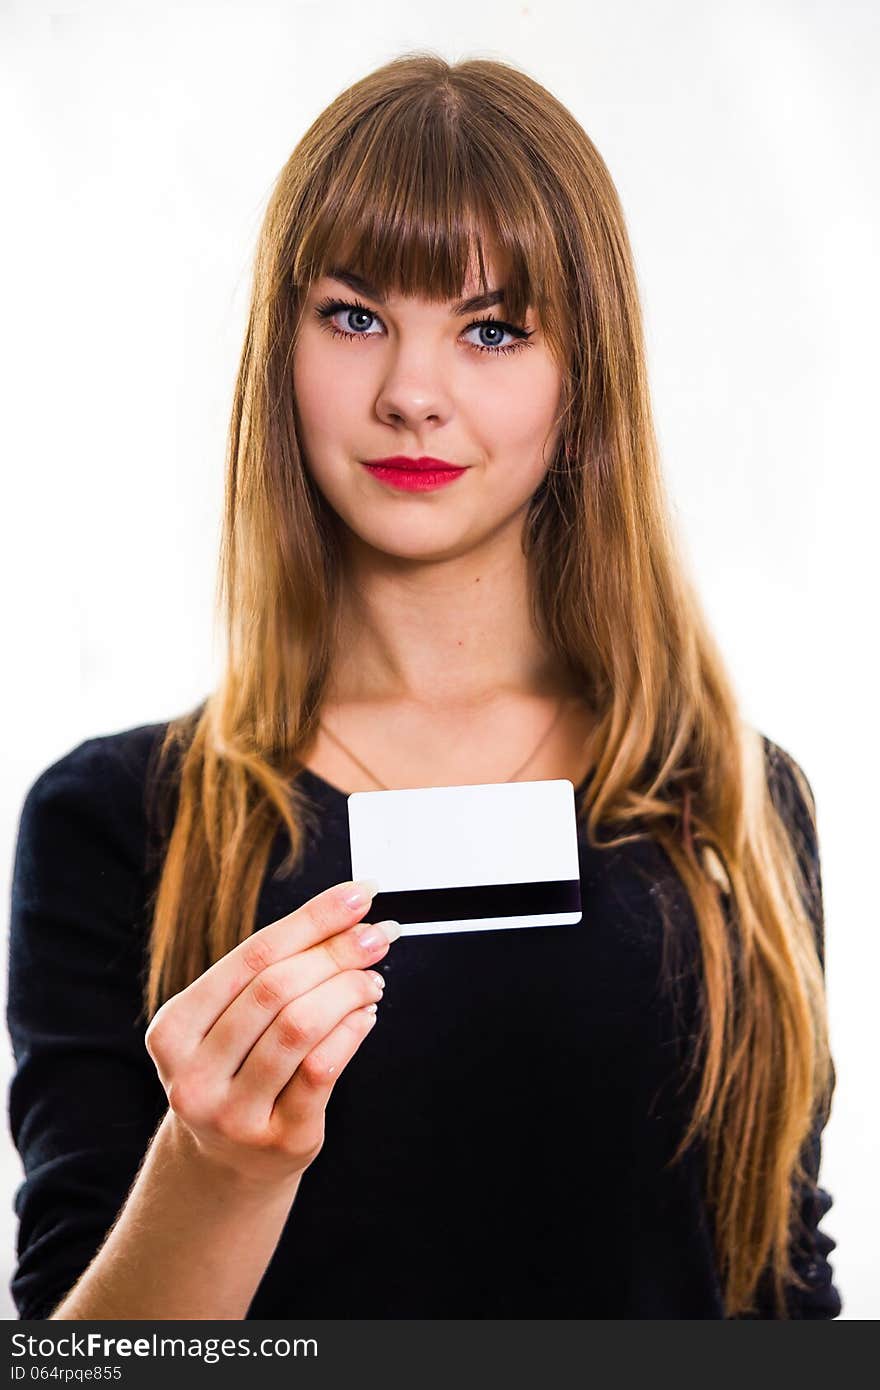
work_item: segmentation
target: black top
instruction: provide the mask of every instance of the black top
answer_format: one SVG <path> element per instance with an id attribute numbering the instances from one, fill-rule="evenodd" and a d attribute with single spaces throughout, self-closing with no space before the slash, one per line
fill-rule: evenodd
<path id="1" fill-rule="evenodd" d="M 377 1023 L 339 1077 L 327 1106 L 324 1147 L 304 1175 L 280 1240 L 247 1314 L 247 1318 L 722 1318 L 723 1310 L 703 1197 L 703 1150 L 692 1148 L 679 1166 L 663 1171 L 683 1128 L 693 1090 L 677 1095 L 687 1040 L 695 1031 L 694 963 L 699 957 L 695 917 L 667 856 L 653 841 L 607 851 L 590 849 L 578 827 L 584 918 L 579 924 L 401 937 L 376 967 L 388 980 Z M 123 1203 L 167 1100 L 144 1042 L 140 1013 L 149 897 L 157 871 L 149 866 L 143 795 L 148 757 L 166 726 L 156 723 L 85 741 L 40 774 L 26 795 L 19 825 L 11 895 L 8 1022 L 17 1067 L 8 1097 L 11 1131 L 26 1173 L 14 1199 L 20 1229 L 12 1292 L 21 1318 L 46 1318 L 89 1264 Z M 289 845 L 280 830 L 262 886 L 256 928 L 268 924 L 351 874 L 346 794 L 308 770 L 299 780 L 318 810 L 302 872 L 286 880 L 272 878 Z M 828 1257 L 836 1242 L 817 1227 L 832 1200 L 820 1187 L 801 1205 L 809 1237 L 795 1246 L 796 1265 L 812 1288 L 790 1294 L 791 1317 L 834 1318 L 842 1309 Z M 796 819 L 816 876 L 819 851 L 781 750 L 765 739 L 776 794 Z M 661 983 L 661 893 L 674 916 L 682 987 L 678 1003 Z M 821 1130 L 809 1146 L 812 1175 L 818 1180 Z M 765 1280 L 759 1317 L 774 1317 Z M 823 951 L 820 895 L 815 922 Z"/>

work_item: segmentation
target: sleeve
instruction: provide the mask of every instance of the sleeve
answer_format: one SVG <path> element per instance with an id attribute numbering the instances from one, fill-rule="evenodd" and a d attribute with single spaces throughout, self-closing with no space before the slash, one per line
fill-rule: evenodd
<path id="1" fill-rule="evenodd" d="M 46 1319 L 91 1262 L 121 1208 L 167 1102 L 161 1083 L 144 1045 L 145 1022 L 141 1014 L 145 884 L 144 860 L 140 852 L 146 836 L 142 791 L 123 754 L 120 734 L 86 741 L 43 772 L 27 792 L 20 815 L 12 875 L 7 1018 L 15 1065 L 8 1098 L 9 1126 L 25 1172 L 13 1202 L 18 1222 L 17 1261 L 9 1289 L 22 1319 Z"/>
<path id="2" fill-rule="evenodd" d="M 833 1319 L 842 1312 L 842 1300 L 834 1281 L 834 1272 L 829 1256 L 836 1247 L 836 1241 L 819 1227 L 832 1206 L 832 1197 L 819 1183 L 823 1131 L 828 1118 L 827 1114 L 818 1121 L 802 1152 L 802 1160 L 808 1176 L 806 1188 L 801 1192 L 799 1205 L 800 1229 L 793 1242 L 791 1256 L 793 1268 L 808 1286 L 805 1291 L 792 1286 L 786 1291 L 787 1315 L 793 1319 Z M 802 769 L 784 749 L 764 738 L 768 784 L 773 802 L 790 831 L 803 877 L 806 898 L 815 929 L 818 954 L 824 971 L 825 961 L 824 918 L 821 871 L 814 795 Z M 771 1277 L 765 1272 L 756 1297 L 756 1318 L 773 1318 L 777 1317 Z"/>

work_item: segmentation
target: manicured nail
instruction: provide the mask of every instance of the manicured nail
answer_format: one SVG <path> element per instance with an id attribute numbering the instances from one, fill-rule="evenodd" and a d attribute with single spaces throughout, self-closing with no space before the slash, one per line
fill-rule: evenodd
<path id="1" fill-rule="evenodd" d="M 367 905 L 377 893 L 379 886 L 378 881 L 374 879 L 366 879 L 352 882 L 343 892 L 343 903 L 352 909 Z"/>
<path id="2" fill-rule="evenodd" d="M 355 931 L 355 936 L 362 948 L 368 951 L 372 951 L 385 946 L 400 935 L 399 923 L 386 921 L 374 924 L 367 923 Z"/>

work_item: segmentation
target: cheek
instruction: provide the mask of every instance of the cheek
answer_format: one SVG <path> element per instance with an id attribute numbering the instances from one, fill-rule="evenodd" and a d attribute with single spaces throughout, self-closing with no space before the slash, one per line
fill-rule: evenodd
<path id="1" fill-rule="evenodd" d="M 321 328 L 307 328 L 293 353 L 291 368 L 293 391 L 304 428 L 337 434 L 347 415 L 355 417 L 357 402 L 363 396 L 363 388 L 359 389 L 359 371 L 357 367 L 357 348 L 348 353 L 339 351 L 333 339 Z"/>
<path id="2" fill-rule="evenodd" d="M 297 348 L 293 360 L 293 386 L 298 412 L 303 429 L 309 435 L 321 430 L 330 413 L 328 406 L 325 369 L 321 360 L 321 353 L 312 349 L 312 345 L 307 343 Z"/>
<path id="3" fill-rule="evenodd" d="M 525 461 L 540 453 L 545 441 L 556 434 L 561 398 L 561 383 L 558 373 L 546 369 L 523 373 L 521 380 L 507 376 L 478 393 L 478 417 L 489 454 L 504 452 L 509 456 L 518 455 Z"/>

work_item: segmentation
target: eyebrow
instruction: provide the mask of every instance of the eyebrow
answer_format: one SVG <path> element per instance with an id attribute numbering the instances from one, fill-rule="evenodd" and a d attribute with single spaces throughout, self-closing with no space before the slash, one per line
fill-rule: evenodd
<path id="1" fill-rule="evenodd" d="M 327 271 L 328 276 L 347 285 L 352 289 L 383 305 L 387 302 L 384 297 L 377 289 L 355 273 L 340 267 L 333 267 Z M 464 315 L 491 307 L 504 301 L 504 288 L 497 288 L 486 293 L 471 297 L 453 306 L 453 314 Z"/>

